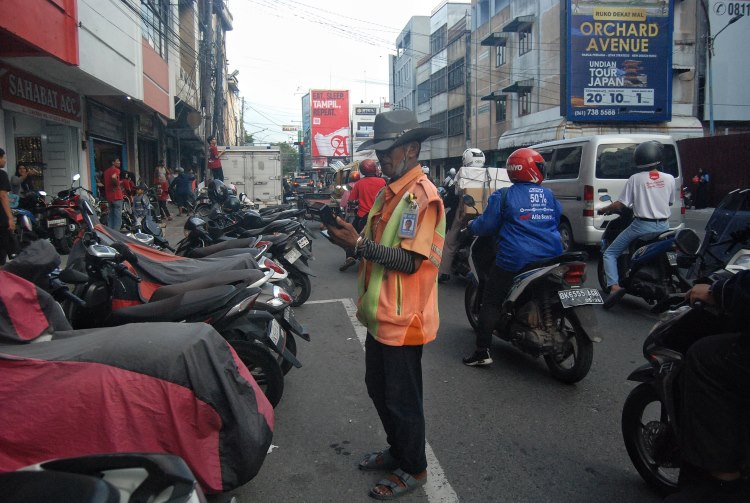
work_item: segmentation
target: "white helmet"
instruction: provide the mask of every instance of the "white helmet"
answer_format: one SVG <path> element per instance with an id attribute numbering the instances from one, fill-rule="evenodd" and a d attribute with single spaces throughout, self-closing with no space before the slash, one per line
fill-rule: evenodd
<path id="1" fill-rule="evenodd" d="M 456 175 L 456 171 L 455 168 L 450 168 L 448 174 L 450 177 L 454 177 Z"/>
<path id="2" fill-rule="evenodd" d="M 423 166 L 422 169 L 423 173 L 429 175 L 430 173 L 430 168 L 427 166 Z"/>
<path id="3" fill-rule="evenodd" d="M 485 164 L 485 156 L 483 152 L 479 149 L 475 148 L 470 148 L 465 150 L 462 157 L 463 161 L 462 166 L 478 167 L 483 167 Z"/>

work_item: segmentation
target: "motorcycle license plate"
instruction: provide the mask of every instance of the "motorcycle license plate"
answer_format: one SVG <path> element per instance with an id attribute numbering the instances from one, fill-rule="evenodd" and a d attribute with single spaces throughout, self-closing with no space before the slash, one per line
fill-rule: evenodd
<path id="1" fill-rule="evenodd" d="M 49 227 L 59 227 L 67 225 L 67 223 L 66 219 L 62 218 L 63 219 L 52 219 L 47 221 L 48 228 Z"/>
<path id="2" fill-rule="evenodd" d="M 273 343 L 277 346 L 279 345 L 279 341 L 281 337 L 281 327 L 276 320 L 272 320 L 271 325 L 269 332 L 269 337 Z"/>
<path id="3" fill-rule="evenodd" d="M 297 242 L 298 246 L 299 246 L 302 248 L 304 248 L 310 244 L 310 243 L 307 237 L 306 236 L 302 236 Z"/>
<path id="4" fill-rule="evenodd" d="M 289 252 L 285 253 L 284 257 L 290 264 L 295 262 L 301 255 L 301 252 L 296 248 L 292 248 Z"/>
<path id="5" fill-rule="evenodd" d="M 667 252 L 667 256 L 669 264 L 674 267 L 677 266 L 677 256 L 675 252 Z"/>
<path id="6" fill-rule="evenodd" d="M 603 300 L 599 291 L 593 288 L 579 288 L 577 289 L 564 290 L 558 291 L 558 295 L 564 308 L 574 307 L 584 305 L 602 304 Z"/>

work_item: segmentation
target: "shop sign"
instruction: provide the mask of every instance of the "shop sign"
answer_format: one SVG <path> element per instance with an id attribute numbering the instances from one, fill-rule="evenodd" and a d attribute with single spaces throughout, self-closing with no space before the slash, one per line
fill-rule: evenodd
<path id="1" fill-rule="evenodd" d="M 81 102 L 79 94 L 41 79 L 29 73 L 4 65 L 0 70 L 0 94 L 4 108 L 45 119 L 60 122 L 72 126 L 81 127 Z"/>
<path id="2" fill-rule="evenodd" d="M 120 113 L 103 106 L 88 98 L 87 103 L 87 125 L 89 132 L 97 136 L 124 142 L 125 138 L 124 116 Z"/>
<path id="3" fill-rule="evenodd" d="M 377 115 L 377 108 L 375 107 L 365 107 L 357 106 L 359 107 L 355 107 L 355 115 L 363 115 L 372 116 Z"/>
<path id="4" fill-rule="evenodd" d="M 567 0 L 568 24 L 567 65 L 567 119 L 571 121 L 596 122 L 659 122 L 671 120 L 673 0 L 641 0 L 629 3 L 610 3 Z"/>
<path id="5" fill-rule="evenodd" d="M 157 134 L 155 121 L 153 116 L 143 114 L 139 114 L 138 129 L 138 134 L 143 135 L 150 136 L 155 138 Z"/>

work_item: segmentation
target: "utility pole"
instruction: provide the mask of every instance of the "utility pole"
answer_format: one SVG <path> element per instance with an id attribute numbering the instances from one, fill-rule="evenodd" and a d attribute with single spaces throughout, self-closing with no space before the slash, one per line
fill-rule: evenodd
<path id="1" fill-rule="evenodd" d="M 215 41 L 216 49 L 216 56 L 214 68 L 216 77 L 215 82 L 214 107 L 214 117 L 215 133 L 218 144 L 225 144 L 224 137 L 224 86 L 223 82 L 224 60 L 224 48 L 223 29 L 219 26 L 216 31 Z"/>
<path id="2" fill-rule="evenodd" d="M 203 16 L 201 21 L 202 37 L 200 48 L 201 88 L 201 110 L 204 120 L 204 129 L 203 134 L 204 138 L 204 152 L 207 152 L 207 139 L 210 134 L 212 122 L 211 78 L 212 72 L 212 53 L 211 49 L 213 34 L 212 35 L 213 0 L 202 0 L 202 10 Z M 208 169 L 207 163 L 208 159 L 208 155 L 204 155 L 204 161 L 202 167 L 202 171 L 204 179 Z"/>
<path id="3" fill-rule="evenodd" d="M 241 140 L 237 144 L 245 146 L 245 137 L 244 118 L 245 100 L 243 96 L 241 102 L 240 120 L 240 124 L 238 128 Z"/>

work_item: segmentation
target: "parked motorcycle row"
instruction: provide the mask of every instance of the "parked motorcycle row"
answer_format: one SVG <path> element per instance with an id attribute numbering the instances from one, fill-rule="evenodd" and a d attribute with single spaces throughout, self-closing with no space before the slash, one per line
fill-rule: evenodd
<path id="1" fill-rule="evenodd" d="M 202 449 L 191 441 L 206 437 L 186 435 L 172 401 L 150 394 L 154 409 L 165 408 L 161 413 L 176 429 L 172 453 L 184 459 L 203 489 L 212 492 L 229 490 L 245 483 L 256 474 L 268 448 L 273 422 L 273 409 L 282 399 L 285 375 L 302 364 L 297 358 L 297 337 L 310 341 L 310 335 L 296 319 L 291 307 L 303 304 L 310 295 L 312 240 L 302 221 L 304 211 L 288 205 L 258 211 L 248 208 L 220 182 L 210 184 L 210 209 L 202 219 L 194 214 L 185 222 L 185 238 L 175 245 L 176 254 L 161 232 L 156 212 L 142 222 L 124 215 L 122 230 L 113 230 L 100 223 L 95 199 L 79 196 L 72 217 L 80 229 L 72 239 L 65 269 L 59 270 L 61 260 L 49 234 L 39 234 L 27 247 L 9 265 L 10 272 L 39 286 L 60 307 L 51 310 L 63 325 L 39 339 L 52 346 L 50 360 L 56 358 L 55 350 L 66 351 L 60 338 L 95 337 L 110 333 L 113 345 L 120 345 L 119 353 L 107 353 L 108 364 L 126 367 L 135 361 L 145 374 L 171 373 L 177 361 L 190 368 L 196 357 L 180 354 L 180 346 L 168 334 L 176 352 L 150 355 L 147 363 L 132 354 L 139 351 L 129 346 L 128 339 L 142 351 L 157 350 L 160 335 L 172 332 L 191 333 L 201 340 L 189 346 L 191 351 L 220 351 L 223 357 L 205 356 L 216 369 L 203 376 L 159 377 L 189 388 L 213 375 L 233 382 L 231 391 L 223 381 L 220 392 L 193 390 L 190 400 L 202 399 L 205 392 L 215 399 L 222 420 L 233 420 L 238 432 L 225 438 L 227 442 L 237 442 L 247 435 L 251 441 L 220 452 L 222 470 L 211 473 L 216 464 L 204 464 L 195 456 Z M 12 459 L 0 460 L 0 473 L 47 459 L 77 455 L 82 452 L 64 444 L 59 450 L 49 449 L 47 458 L 30 458 L 22 452 Z M 36 345 L 13 344 L 0 347 L 0 362 L 24 357 L 23 350 Z M 251 413 L 231 402 L 247 397 L 249 388 L 253 412 L 261 420 L 231 419 L 233 413 Z M 160 448 L 129 438 L 122 443 L 132 447 L 113 451 L 162 452 Z M 224 437 L 227 427 L 206 418 L 207 425 L 191 423 L 193 428 L 219 429 Z M 135 399 L 126 391 L 117 396 L 127 403 L 134 399 L 133 413 L 144 399 Z M 106 411 L 117 399 L 94 407 Z M 90 465 L 85 458 L 66 466 Z M 228 471 L 223 465 L 226 461 L 238 466 Z M 69 198 L 76 197 L 78 187 L 71 188 Z M 83 353 L 85 361 L 97 361 Z M 53 447 L 56 443 L 50 438 L 45 440 Z M 110 452 L 104 446 L 96 452 Z M 43 267 L 28 264 L 52 264 Z"/>

